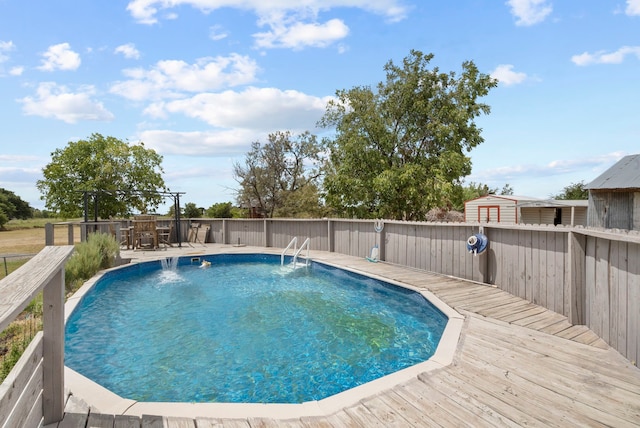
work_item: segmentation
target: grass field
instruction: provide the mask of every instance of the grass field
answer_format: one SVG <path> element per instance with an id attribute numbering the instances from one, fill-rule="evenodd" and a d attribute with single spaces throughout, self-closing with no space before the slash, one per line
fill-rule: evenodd
<path id="1" fill-rule="evenodd" d="M 57 223 L 59 220 L 51 219 L 38 219 L 36 220 L 12 220 L 6 224 L 4 230 L 0 230 L 0 255 L 9 254 L 35 254 L 45 247 L 45 223 Z M 66 227 L 57 226 L 55 236 L 56 244 L 67 244 L 67 232 Z M 80 236 L 80 230 L 78 226 L 74 230 L 74 237 L 76 242 L 79 242 Z"/>
<path id="2" fill-rule="evenodd" d="M 7 223 L 4 229 L 0 231 L 0 279 L 5 277 L 28 261 L 33 256 L 45 247 L 45 224 L 59 222 L 54 219 L 31 219 L 29 220 L 13 220 Z M 41 330 L 42 320 L 42 298 L 41 293 L 33 300 L 22 314 L 6 329 L 0 333 L 0 382 L 7 375 L 37 331 Z M 60 228 L 56 228 L 54 235 L 56 244 L 64 245 L 68 243 L 67 226 Z M 80 230 L 77 226 L 74 230 L 74 238 L 77 243 L 80 239 Z"/>

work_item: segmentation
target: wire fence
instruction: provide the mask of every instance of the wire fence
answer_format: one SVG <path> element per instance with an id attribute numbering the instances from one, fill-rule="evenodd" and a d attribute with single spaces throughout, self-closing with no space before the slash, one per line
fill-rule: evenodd
<path id="1" fill-rule="evenodd" d="M 11 254 L 0 254 L 0 258 L 2 259 L 2 269 L 0 272 L 0 279 L 5 277 L 25 263 L 37 254 L 27 254 L 13 253 Z"/>
<path id="2" fill-rule="evenodd" d="M 30 304 L 4 331 L 0 332 L 0 383 L 4 380 L 34 337 L 36 333 L 42 329 L 42 297 L 38 296 Z M 0 256 L 2 260 L 2 268 L 0 271 L 0 279 L 7 276 L 36 255 L 34 254 L 4 254 Z"/>

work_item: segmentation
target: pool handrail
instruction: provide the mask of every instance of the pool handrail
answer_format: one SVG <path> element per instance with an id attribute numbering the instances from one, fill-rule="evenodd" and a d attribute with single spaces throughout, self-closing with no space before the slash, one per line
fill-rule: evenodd
<path id="1" fill-rule="evenodd" d="M 297 237 L 294 236 L 293 238 L 285 248 L 281 254 L 281 266 L 284 266 L 284 258 L 287 251 L 293 244 L 294 253 L 298 252 L 297 251 Z"/>
<path id="2" fill-rule="evenodd" d="M 310 239 L 308 236 L 306 239 L 300 247 L 295 253 L 293 257 L 293 266 L 295 270 L 298 256 L 302 250 L 306 247 L 307 250 L 306 255 L 305 261 L 305 265 L 308 265 L 309 261 L 309 251 Z"/>

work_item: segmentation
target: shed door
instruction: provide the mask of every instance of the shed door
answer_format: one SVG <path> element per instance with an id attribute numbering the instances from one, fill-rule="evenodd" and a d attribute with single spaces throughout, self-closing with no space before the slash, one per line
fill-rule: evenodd
<path id="1" fill-rule="evenodd" d="M 500 222 L 500 206 L 478 206 L 478 222 Z"/>

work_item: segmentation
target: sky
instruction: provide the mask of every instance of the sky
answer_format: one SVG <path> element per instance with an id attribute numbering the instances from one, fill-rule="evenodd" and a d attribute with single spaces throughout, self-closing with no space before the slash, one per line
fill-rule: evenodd
<path id="1" fill-rule="evenodd" d="M 328 102 L 338 90 L 375 85 L 385 79 L 384 66 L 389 60 L 399 65 L 412 49 L 435 55 L 430 66 L 460 74 L 462 62 L 472 60 L 480 70 L 500 81 L 481 101 L 491 106 L 491 113 L 475 119 L 485 141 L 470 152 L 474 170 L 464 183 L 483 183 L 498 189 L 509 183 L 516 195 L 547 198 L 580 181 L 589 183 L 623 156 L 640 152 L 640 0 L 114 0 L 110 1 L 50 0 L 0 0 L 0 186 L 17 194 L 35 208 L 46 208 L 36 185 L 55 150 L 97 133 L 154 149 L 163 156 L 164 180 L 172 192 L 184 192 L 180 199 L 206 208 L 215 203 L 234 201 L 238 186 L 232 175 L 234 161 L 242 163 L 252 142 L 267 142 L 268 134 L 278 131 L 331 135 L 331 130 L 316 127 Z"/>

